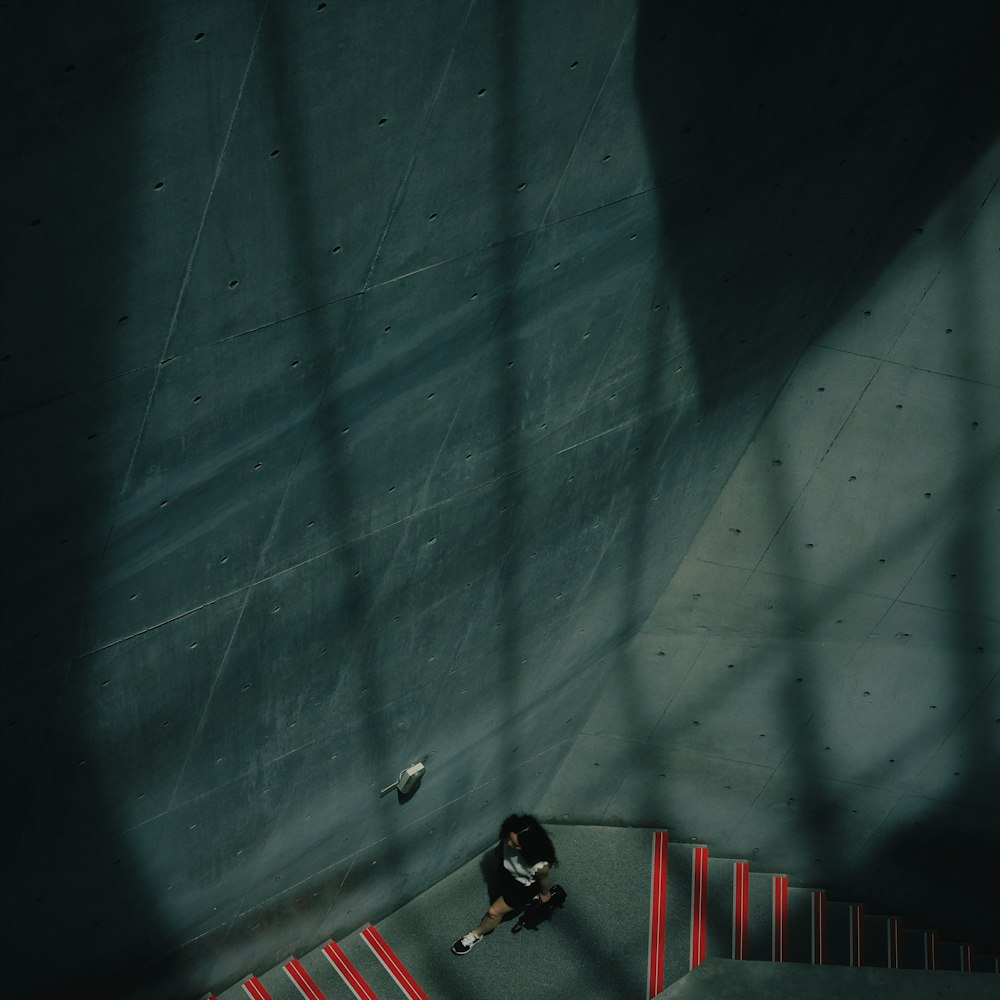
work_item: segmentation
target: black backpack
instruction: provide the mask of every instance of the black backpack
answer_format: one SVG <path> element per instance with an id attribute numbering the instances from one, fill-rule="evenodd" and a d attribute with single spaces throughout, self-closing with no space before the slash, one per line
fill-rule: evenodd
<path id="1" fill-rule="evenodd" d="M 566 901 L 566 891 L 559 885 L 555 885 L 551 892 L 551 897 L 547 903 L 543 903 L 536 897 L 528 905 L 520 916 L 512 929 L 512 933 L 517 933 L 523 929 L 536 930 L 542 922 L 551 919 L 555 909 L 563 907 Z"/>

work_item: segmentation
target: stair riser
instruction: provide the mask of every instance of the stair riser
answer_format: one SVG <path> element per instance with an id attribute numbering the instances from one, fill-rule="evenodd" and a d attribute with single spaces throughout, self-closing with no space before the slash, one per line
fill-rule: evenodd
<path id="1" fill-rule="evenodd" d="M 707 957 L 743 960 L 749 958 L 750 884 L 749 864 L 745 861 L 725 859 L 709 859 L 708 884 Z"/>
<path id="2" fill-rule="evenodd" d="M 692 949 L 693 898 L 696 893 L 695 884 L 695 852 L 690 845 L 670 845 L 668 849 L 664 951 L 664 981 L 665 989 L 691 971 Z"/>
<path id="3" fill-rule="evenodd" d="M 864 948 L 865 964 L 870 967 L 897 969 L 902 968 L 902 954 L 903 948 L 902 923 L 900 919 L 895 917 L 867 916 L 864 922 Z"/>
<path id="4" fill-rule="evenodd" d="M 990 954 L 977 955 L 969 944 L 941 941 L 936 932 L 904 929 L 900 918 L 866 915 L 861 904 L 828 901 L 825 890 L 789 888 L 787 876 L 752 872 L 746 860 L 711 858 L 705 845 L 671 845 L 666 830 L 654 834 L 649 855 L 650 899 L 646 995 L 651 1000 L 709 959 L 881 968 L 1000 973 L 1000 960 Z M 220 1000 L 321 1000 L 349 994 L 359 1000 L 375 1000 L 376 994 L 369 983 L 376 983 L 380 997 L 390 982 L 410 1000 L 425 1000 L 434 995 L 434 969 L 420 955 L 411 966 L 432 992 L 427 995 L 379 930 L 371 925 L 338 945 L 332 941 L 299 960 L 291 958 L 259 979 L 251 975 L 221 994 Z M 642 866 L 633 865 L 629 899 L 641 891 Z M 620 895 L 620 886 L 602 886 L 605 907 Z M 642 844 L 641 831 L 634 830 L 632 850 Z M 637 942 L 633 927 L 626 940 Z M 387 935 L 399 944 L 390 926 Z M 638 980 L 633 995 L 642 988 Z M 216 1000 L 211 994 L 201 1000 Z"/>
<path id="5" fill-rule="evenodd" d="M 788 942 L 787 961 L 804 964 L 824 964 L 825 891 L 800 888 L 788 888 Z"/>
<path id="6" fill-rule="evenodd" d="M 859 967 L 865 965 L 864 946 L 864 907 L 859 904 L 836 902 L 828 902 L 826 935 L 828 948 L 828 960 L 825 964 Z"/>

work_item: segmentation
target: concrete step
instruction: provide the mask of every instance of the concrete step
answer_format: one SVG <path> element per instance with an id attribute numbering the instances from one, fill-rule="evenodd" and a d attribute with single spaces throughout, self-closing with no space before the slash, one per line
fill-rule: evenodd
<path id="1" fill-rule="evenodd" d="M 973 967 L 976 972 L 1000 974 L 1000 956 L 989 954 L 978 954 L 974 954 Z"/>
<path id="2" fill-rule="evenodd" d="M 864 935 L 863 953 L 865 965 L 869 967 L 896 969 L 902 968 L 903 934 L 902 920 L 897 916 L 865 915 L 863 931 Z"/>
<path id="3" fill-rule="evenodd" d="M 744 960 L 749 957 L 750 879 L 749 862 L 740 859 L 708 858 L 708 910 L 706 956 L 738 960 Z"/>
<path id="4" fill-rule="evenodd" d="M 666 915 L 664 949 L 664 970 L 663 981 L 665 987 L 678 980 L 704 960 L 707 941 L 707 898 L 708 848 L 703 845 L 671 845 L 668 849 L 668 875 L 666 895 Z"/>
<path id="5" fill-rule="evenodd" d="M 464 957 L 451 954 L 451 943 L 477 924 L 490 903 L 491 848 L 374 926 L 366 925 L 337 943 L 328 940 L 299 959 L 289 958 L 266 973 L 247 977 L 217 996 L 219 1000 L 381 1000 L 402 994 L 409 1000 L 504 1000 L 538 994 L 552 1000 L 659 995 L 708 961 L 881 967 L 885 969 L 999 971 L 995 955 L 976 956 L 969 944 L 943 940 L 933 931 L 904 929 L 899 917 L 868 915 L 860 903 L 828 901 L 825 890 L 789 887 L 785 874 L 753 872 L 745 859 L 710 858 L 707 845 L 671 842 L 667 831 L 548 825 L 561 860 L 554 879 L 567 890 L 567 904 L 537 930 L 525 930 L 512 938 L 512 917 Z"/>
<path id="6" fill-rule="evenodd" d="M 220 994 L 218 1000 L 258 1000 L 276 1000 L 271 995 L 270 991 L 263 983 L 263 976 L 259 977 L 254 974 L 250 974 Z"/>
<path id="7" fill-rule="evenodd" d="M 948 941 L 940 941 L 938 949 L 938 971 L 952 971 L 969 972 L 973 971 L 974 958 L 972 945 L 964 942 Z"/>
<path id="8" fill-rule="evenodd" d="M 366 979 L 375 989 L 377 996 L 395 996 L 397 988 L 410 1000 L 429 1000 L 422 983 L 433 989 L 426 977 L 419 983 L 416 975 L 398 953 L 399 939 L 388 929 L 385 934 L 378 928 L 371 924 L 345 943 L 343 953 L 358 970 L 367 969 Z M 384 930 L 387 925 L 384 921 L 381 926 Z"/>
<path id="9" fill-rule="evenodd" d="M 864 908 L 862 904 L 836 901 L 827 901 L 827 927 L 828 961 L 823 964 L 859 967 L 864 966 Z"/>
<path id="10" fill-rule="evenodd" d="M 750 912 L 749 959 L 757 961 L 787 961 L 788 949 L 788 877 L 783 874 L 753 872 L 750 876 Z"/>
<path id="11" fill-rule="evenodd" d="M 903 948 L 902 963 L 904 968 L 916 970 L 935 971 L 937 967 L 938 957 L 937 953 L 938 945 L 938 939 L 937 932 L 931 930 L 904 928 L 903 933 Z"/>
<path id="12" fill-rule="evenodd" d="M 301 965 L 326 1000 L 343 1000 L 360 997 L 364 1000 L 374 1000 L 377 996 L 372 979 L 382 980 L 372 959 L 366 958 L 357 964 L 349 958 L 341 945 L 328 941 L 302 957 Z M 358 958 L 358 951 L 352 947 L 352 953 Z"/>
<path id="13" fill-rule="evenodd" d="M 789 888 L 786 874 L 752 872 L 746 859 L 708 858 L 708 920 L 706 956 L 738 960 L 769 961 L 795 961 L 808 964 L 818 963 L 822 952 L 816 935 L 822 931 L 826 895 L 821 890 Z"/>
<path id="14" fill-rule="evenodd" d="M 826 948 L 826 895 L 825 890 L 801 887 L 788 887 L 788 922 L 787 961 L 803 964 L 825 964 Z"/>
<path id="15" fill-rule="evenodd" d="M 325 1000 L 320 996 L 304 994 L 296 987 L 294 979 L 288 973 L 297 976 L 298 960 L 293 957 L 289 957 L 267 972 L 258 976 L 250 975 L 220 995 L 219 1000 L 301 1000 L 304 995 L 311 1000 Z"/>
<path id="16" fill-rule="evenodd" d="M 661 994 L 657 1000 L 774 1000 L 778 998 L 807 998 L 811 1000 L 853 1000 L 859 998 L 886 1000 L 996 1000 L 997 988 L 991 977 L 984 975 L 967 975 L 956 972 L 941 972 L 931 975 L 920 971 L 820 966 L 797 963 L 780 963 L 724 960 L 710 957 L 696 970 Z"/>
<path id="17" fill-rule="evenodd" d="M 220 995 L 218 1000 L 312 1000 L 348 1000 L 352 998 L 372 1000 L 391 995 L 397 988 L 397 982 L 389 976 L 372 951 L 362 946 L 362 931 L 346 942 L 350 955 L 339 945 L 328 941 L 301 959 L 290 957 L 263 975 L 247 977 Z M 420 990 L 407 983 L 407 995 L 413 1000 L 427 1000 Z"/>
<path id="18" fill-rule="evenodd" d="M 310 1000 L 328 1000 L 327 995 L 298 958 L 292 958 L 284 965 L 284 971 L 297 992 L 297 996 Z"/>
<path id="19" fill-rule="evenodd" d="M 561 861 L 553 877 L 567 892 L 566 906 L 538 928 L 512 935 L 515 919 L 508 919 L 464 957 L 451 954 L 451 944 L 477 924 L 490 904 L 489 875 L 495 860 L 488 849 L 442 881 L 376 924 L 378 930 L 426 994 L 435 1000 L 474 997 L 478 1000 L 509 1000 L 513 996 L 532 995 L 542 975 L 546 1000 L 573 1000 L 582 996 L 638 996 L 646 991 L 649 950 L 651 859 L 654 830 L 572 827 L 547 824 Z M 666 853 L 665 966 L 671 982 L 686 973 L 689 964 L 678 967 L 676 926 L 690 925 L 691 848 L 670 845 Z M 360 931 L 339 942 L 344 951 L 381 998 L 399 996 L 399 988 L 378 962 Z M 309 954 L 302 961 L 311 971 L 316 955 Z M 687 960 L 687 948 L 680 947 L 680 953 Z"/>

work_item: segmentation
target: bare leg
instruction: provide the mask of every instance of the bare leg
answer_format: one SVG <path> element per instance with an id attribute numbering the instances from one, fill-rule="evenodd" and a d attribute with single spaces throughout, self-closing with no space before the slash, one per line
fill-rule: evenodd
<path id="1" fill-rule="evenodd" d="M 507 904 L 503 897 L 501 896 L 491 904 L 490 908 L 480 924 L 474 931 L 477 936 L 481 937 L 492 932 L 500 923 L 505 914 L 512 912 L 513 908 Z"/>

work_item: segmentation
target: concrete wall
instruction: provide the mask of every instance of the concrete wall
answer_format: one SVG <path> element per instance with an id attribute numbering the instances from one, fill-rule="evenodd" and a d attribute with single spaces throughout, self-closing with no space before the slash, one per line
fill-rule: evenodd
<path id="1" fill-rule="evenodd" d="M 802 359 L 720 495 L 675 576 L 638 634 L 610 668 L 612 679 L 545 799 L 544 813 L 597 823 L 670 827 L 672 837 L 692 837 L 720 856 L 751 858 L 757 869 L 787 872 L 795 884 L 828 888 L 834 898 L 863 901 L 870 912 L 900 914 L 908 923 L 987 942 L 996 935 L 995 886 L 1000 879 L 997 763 L 1000 757 L 1000 361 L 998 270 L 1000 144 L 986 149 L 943 200 L 929 208 L 923 189 L 977 129 L 972 108 L 948 121 L 928 144 L 886 217 L 886 231 L 897 233 L 902 249 L 871 286 L 848 281 L 837 296 L 836 319 Z"/>
<path id="2" fill-rule="evenodd" d="M 849 280 L 865 290 L 906 243 L 885 215 L 937 129 L 975 96 L 990 5 L 900 5 L 886 8 L 603 3 L 377 2 L 25 3 L 0 7 L 5 101 L 3 211 L 3 767 L 15 820 L 4 825 L 5 911 L 19 915 L 8 942 L 50 989 L 81 980 L 152 996 L 194 995 L 390 911 L 473 856 L 509 809 L 537 807 L 589 714 L 606 673 L 656 603 L 800 354 L 841 313 L 828 307 Z M 981 105 L 979 130 L 920 191 L 929 212 L 973 166 L 996 134 Z M 377 793 L 417 757 L 429 766 L 423 788 L 407 803 Z"/>

